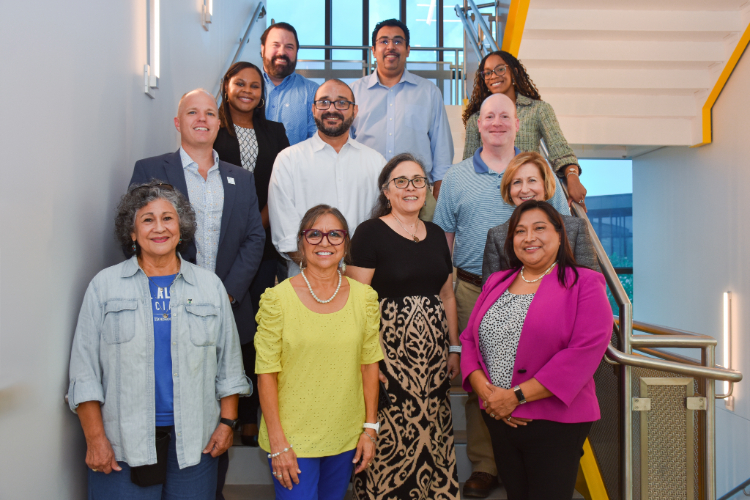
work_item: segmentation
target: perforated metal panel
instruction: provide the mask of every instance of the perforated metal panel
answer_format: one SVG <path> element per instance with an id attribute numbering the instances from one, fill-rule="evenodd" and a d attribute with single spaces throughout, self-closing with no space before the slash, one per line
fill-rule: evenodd
<path id="1" fill-rule="evenodd" d="M 703 417 L 702 412 L 687 410 L 685 400 L 687 396 L 699 393 L 698 381 L 666 372 L 633 367 L 633 397 L 651 397 L 651 410 L 633 416 L 633 494 L 634 500 L 647 500 L 704 499 L 701 477 L 702 464 L 701 460 L 702 438 L 699 425 Z M 643 390 L 643 380 L 675 381 L 664 384 L 645 384 L 648 390 Z"/>

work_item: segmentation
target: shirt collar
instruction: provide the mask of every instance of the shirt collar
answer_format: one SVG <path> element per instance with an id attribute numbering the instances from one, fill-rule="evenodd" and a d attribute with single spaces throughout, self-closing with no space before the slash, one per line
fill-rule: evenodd
<path id="1" fill-rule="evenodd" d="M 183 169 L 187 169 L 189 167 L 194 164 L 195 164 L 197 168 L 197 163 L 186 153 L 181 146 L 179 150 Z M 214 164 L 209 170 L 209 172 L 217 168 L 218 168 L 219 157 L 218 153 L 214 150 L 212 150 L 213 160 L 214 158 Z"/>
<path id="2" fill-rule="evenodd" d="M 476 173 L 480 174 L 487 173 L 491 173 L 489 168 L 481 157 L 481 153 L 483 150 L 483 146 L 476 150 L 473 157 L 473 165 Z M 514 146 L 514 152 L 516 156 L 521 152 L 518 148 Z M 501 173 L 497 175 L 502 175 Z"/>
<path id="3" fill-rule="evenodd" d="M 414 85 L 418 85 L 418 81 L 416 76 L 412 74 L 405 69 L 397 85 L 403 82 L 409 83 Z M 376 85 L 380 85 L 379 77 L 377 71 L 375 71 L 370 75 L 368 76 L 369 80 L 367 80 L 367 88 L 370 89 Z"/>
<path id="4" fill-rule="evenodd" d="M 265 70 L 262 66 L 261 71 L 266 84 L 270 86 L 270 90 L 277 87 L 281 87 L 287 83 L 292 81 L 297 74 L 294 72 L 287 76 L 282 81 L 278 86 L 271 80 L 269 75 L 268 75 Z"/>
<path id="5" fill-rule="evenodd" d="M 327 146 L 333 148 L 321 138 L 318 130 L 310 139 L 313 151 L 313 152 L 317 152 L 323 150 Z M 348 145 L 356 148 L 357 149 L 361 149 L 361 144 L 355 141 L 348 134 L 347 141 L 344 145 L 341 150 Z"/>
<path id="6" fill-rule="evenodd" d="M 145 273 L 140 267 L 138 263 L 137 256 L 133 255 L 130 259 L 124 262 L 121 273 L 121 277 L 125 278 L 134 276 L 139 271 Z M 182 258 L 182 257 L 178 252 L 178 256 L 181 262 L 180 269 L 178 276 L 182 275 L 183 279 L 191 285 L 195 285 L 195 277 L 194 270 L 190 264 Z"/>

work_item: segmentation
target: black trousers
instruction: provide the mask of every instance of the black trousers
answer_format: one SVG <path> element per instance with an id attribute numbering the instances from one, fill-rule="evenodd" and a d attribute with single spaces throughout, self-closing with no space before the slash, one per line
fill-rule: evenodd
<path id="1" fill-rule="evenodd" d="M 482 414 L 491 436 L 493 451 L 499 475 L 506 489 L 508 500 L 569 500 L 573 497 L 580 459 L 583 453 L 583 445 L 593 422 L 573 423 L 562 423 L 545 420 L 534 420 L 526 425 L 513 428 L 489 416 L 483 410 Z"/>

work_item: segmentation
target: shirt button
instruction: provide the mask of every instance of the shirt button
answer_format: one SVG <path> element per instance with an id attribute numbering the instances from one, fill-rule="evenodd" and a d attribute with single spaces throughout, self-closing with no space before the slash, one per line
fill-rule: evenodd
<path id="1" fill-rule="evenodd" d="M 176 377 L 179 375 L 176 373 L 174 373 L 174 376 Z"/>
<path id="2" fill-rule="evenodd" d="M 394 119 L 390 118 L 388 119 L 391 121 Z"/>
<path id="3" fill-rule="evenodd" d="M 389 150 L 389 154 L 390 153 L 393 151 Z"/>

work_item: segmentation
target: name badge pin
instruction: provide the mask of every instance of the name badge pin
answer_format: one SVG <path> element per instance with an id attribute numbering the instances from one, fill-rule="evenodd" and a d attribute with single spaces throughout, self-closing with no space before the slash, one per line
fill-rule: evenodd
<path id="1" fill-rule="evenodd" d="M 190 304 L 192 304 L 192 300 L 194 299 L 189 298 L 188 300 L 187 298 L 187 303 Z"/>
<path id="2" fill-rule="evenodd" d="M 235 179 L 232 177 L 227 177 L 228 184 L 236 185 L 235 184 Z"/>

